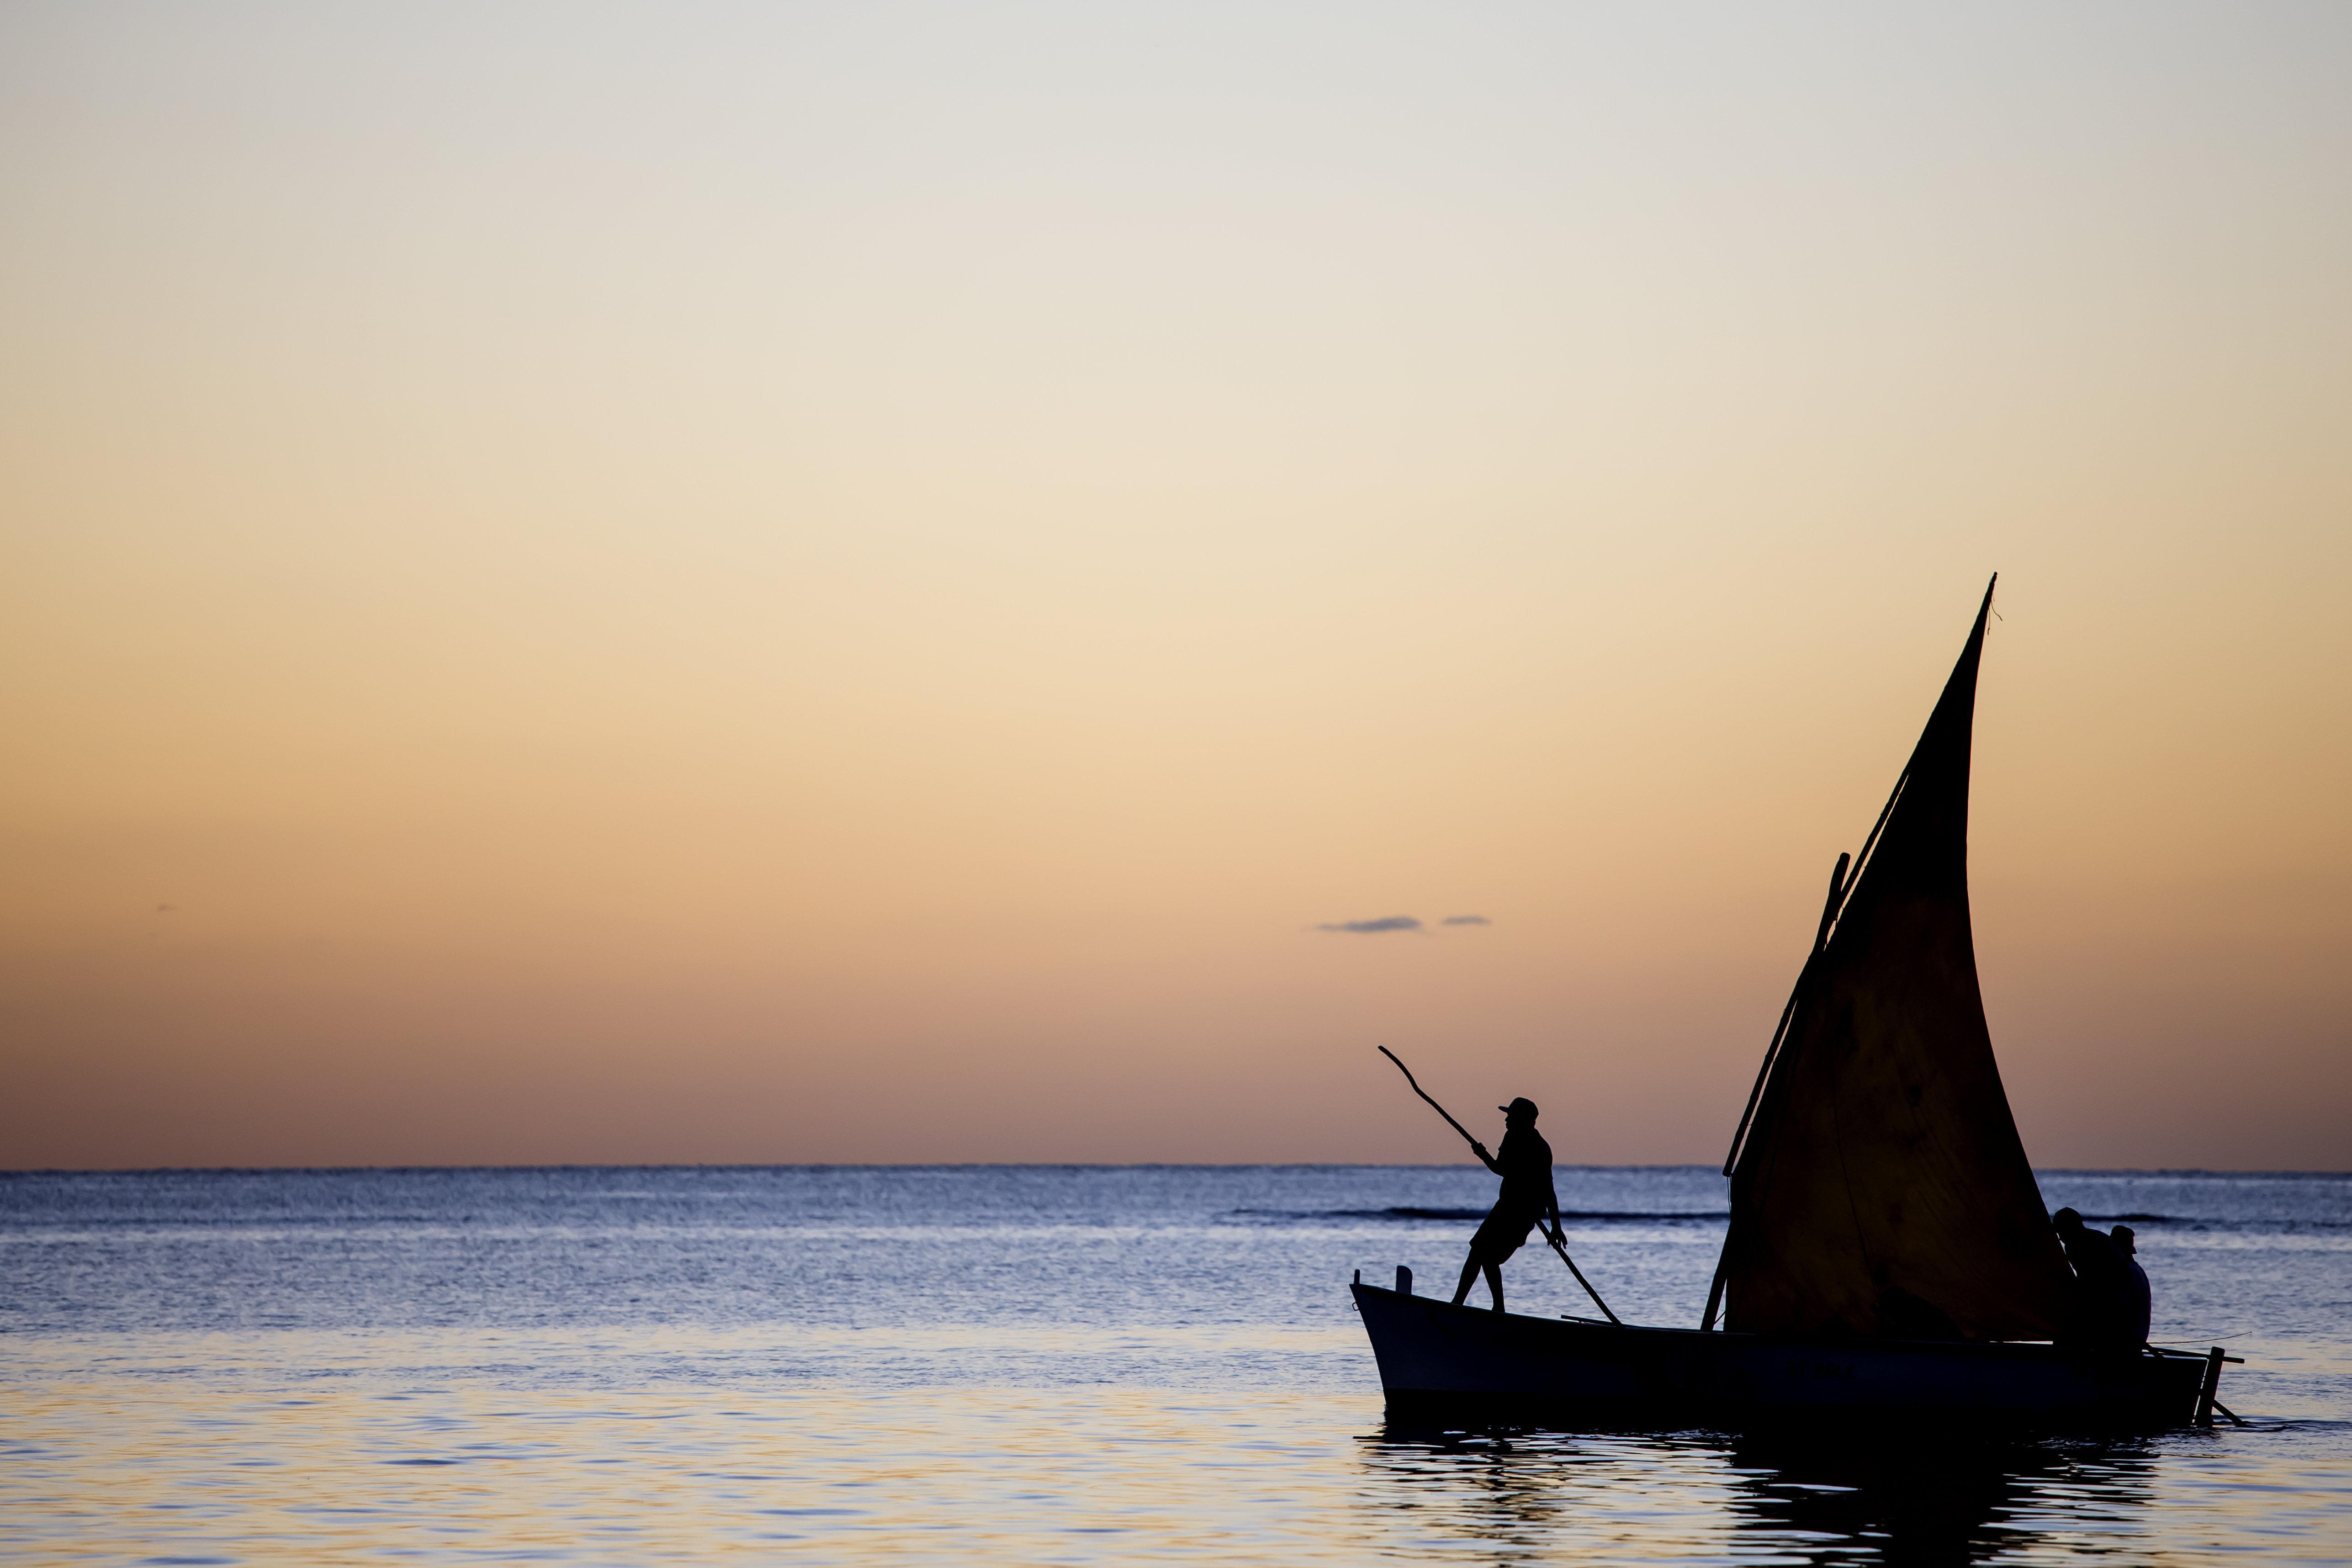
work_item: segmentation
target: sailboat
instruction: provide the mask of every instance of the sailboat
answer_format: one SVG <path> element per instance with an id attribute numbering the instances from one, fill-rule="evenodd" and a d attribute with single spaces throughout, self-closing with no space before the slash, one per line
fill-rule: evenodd
<path id="1" fill-rule="evenodd" d="M 1731 1181 L 1731 1219 L 1699 1327 L 1671 1328 L 1512 1315 L 1415 1296 L 1403 1268 L 1395 1289 L 1353 1283 L 1393 1420 L 1492 1416 L 1627 1424 L 1733 1421 L 1813 1414 L 1917 1410 L 2063 1426 L 2210 1424 L 2225 1355 L 2058 1343 L 2074 1282 L 2001 1088 L 1979 988 L 1967 889 L 1968 807 L 1975 690 L 1992 592 L 1990 586 L 1958 661 L 1859 857 L 1839 856 L 1815 936 L 1749 1096 L 1723 1172 Z"/>

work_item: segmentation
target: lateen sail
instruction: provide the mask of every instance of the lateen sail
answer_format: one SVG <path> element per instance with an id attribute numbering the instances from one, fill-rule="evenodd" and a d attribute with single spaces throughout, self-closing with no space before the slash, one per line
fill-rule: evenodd
<path id="1" fill-rule="evenodd" d="M 1990 593 L 1907 766 L 1890 814 L 1828 942 L 1810 964 L 1733 1174 L 1731 1226 L 1723 1261 L 1727 1329 L 1757 1332 L 1973 1339 L 2051 1339 L 2057 1329 L 2070 1277 L 2009 1109 L 1991 1049 L 1974 961 L 1967 884 L 1967 831 L 1973 703 Z"/>

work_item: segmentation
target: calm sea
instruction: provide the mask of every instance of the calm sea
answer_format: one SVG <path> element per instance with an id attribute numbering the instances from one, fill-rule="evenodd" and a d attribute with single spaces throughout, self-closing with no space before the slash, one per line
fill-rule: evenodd
<path id="1" fill-rule="evenodd" d="M 2048 1201 L 2133 1223 L 2156 1289 L 2157 1339 L 2244 1354 L 2222 1395 L 2253 1427 L 2117 1439 L 1955 1445 L 1935 1435 L 1789 1447 L 1696 1431 L 1651 1436 L 1391 1432 L 1344 1282 L 1412 1265 L 1423 1293 L 1446 1291 L 1492 1178 L 1469 1168 L 971 1168 L 473 1170 L 0 1176 L 0 1559 L 162 1563 L 729 1560 L 830 1563 L 1757 1563 L 2352 1561 L 2352 1176 L 2044 1173 Z M 1700 1169 L 1563 1169 L 1572 1251 L 1622 1317 L 1692 1323 L 1723 1232 L 1724 1183 Z M 1587 1310 L 1550 1255 L 1524 1251 L 1506 1273 L 1515 1311 Z"/>

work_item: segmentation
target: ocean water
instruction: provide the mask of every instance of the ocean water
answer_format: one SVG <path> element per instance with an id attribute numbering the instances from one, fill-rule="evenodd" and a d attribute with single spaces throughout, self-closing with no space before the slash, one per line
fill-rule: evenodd
<path id="1" fill-rule="evenodd" d="M 2156 1339 L 2239 1352 L 2221 1395 L 2252 1426 L 2105 1439 L 1969 1442 L 1918 1431 L 1767 1443 L 1707 1430 L 1653 1435 L 1391 1431 L 1345 1281 L 1412 1266 L 1423 1293 L 1446 1293 L 1493 1179 L 1467 1168 L 975 1167 L 185 1173 L 0 1176 L 0 1561 L 134 1563 L 778 1561 L 810 1563 L 1227 1562 L 1276 1563 L 2338 1562 L 2352 1560 L 2352 1176 L 2044 1172 L 2044 1194 L 2102 1221 L 2129 1215 L 2156 1289 Z M 1724 1183 L 1705 1169 L 1561 1169 L 1558 1179 L 1578 1262 L 1629 1321 L 1695 1322 L 1723 1230 Z M 1567 1271 L 1531 1247 L 1505 1271 L 1514 1311 L 1589 1312 Z"/>

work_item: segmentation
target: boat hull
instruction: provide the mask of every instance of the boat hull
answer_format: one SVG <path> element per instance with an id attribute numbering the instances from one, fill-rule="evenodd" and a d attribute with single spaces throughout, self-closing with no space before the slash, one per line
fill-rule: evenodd
<path id="1" fill-rule="evenodd" d="M 1351 1288 L 1377 1360 L 1391 1419 L 1409 1423 L 1481 1418 L 1612 1426 L 1744 1425 L 1775 1420 L 1930 1413 L 1958 1418 L 2045 1427 L 2161 1427 L 2190 1423 L 2206 1368 L 2204 1358 L 2077 1350 L 2045 1344 L 1900 1341 L 1814 1341 L 1507 1315 L 1358 1283 Z"/>

